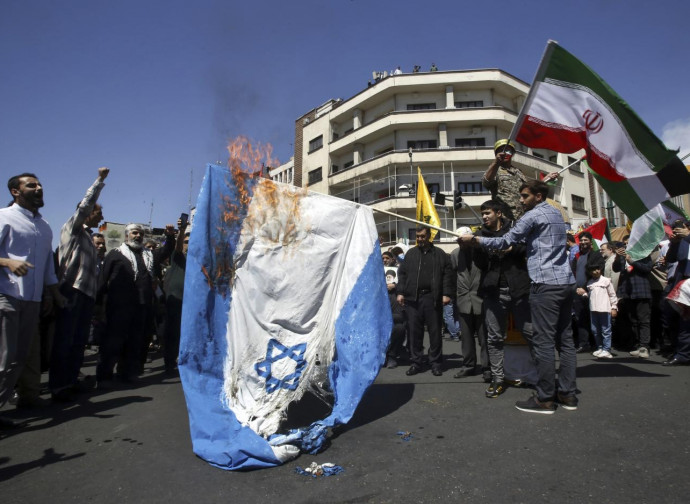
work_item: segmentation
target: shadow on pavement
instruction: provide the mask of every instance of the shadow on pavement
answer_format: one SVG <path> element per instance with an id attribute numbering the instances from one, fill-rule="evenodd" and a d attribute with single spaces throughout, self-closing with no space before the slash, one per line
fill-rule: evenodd
<path id="1" fill-rule="evenodd" d="M 6 467 L 0 467 L 0 482 L 8 480 L 27 471 L 38 468 L 42 468 L 52 464 L 69 460 L 81 457 L 86 454 L 83 452 L 67 456 L 64 454 L 58 453 L 57 454 L 53 448 L 44 449 L 44 454 L 41 458 L 33 461 Z M 0 460 L 0 466 L 12 459 L 5 457 Z"/>
<path id="2" fill-rule="evenodd" d="M 18 429 L 3 431 L 0 435 L 0 439 L 49 428 L 78 418 L 91 417 L 105 419 L 115 417 L 115 413 L 107 414 L 103 412 L 123 407 L 136 402 L 145 402 L 152 401 L 153 397 L 133 395 L 121 397 L 95 402 L 91 402 L 88 398 L 95 397 L 98 391 L 94 393 L 81 395 L 77 401 L 70 403 L 53 403 L 46 407 L 27 410 L 18 410 L 8 411 L 4 416 L 17 420 L 27 421 L 27 425 Z"/>
<path id="3" fill-rule="evenodd" d="M 583 366 L 578 366 L 577 371 L 577 378 L 608 377 L 667 377 L 671 375 L 664 373 L 659 373 L 649 372 L 625 365 L 625 363 L 619 362 L 624 359 L 617 359 L 616 361 L 596 362 Z M 660 369 L 656 363 L 631 358 L 629 361 L 636 364 L 647 363 L 654 365 L 653 369 Z"/>
<path id="4" fill-rule="evenodd" d="M 367 390 L 350 422 L 341 428 L 339 432 L 343 432 L 360 427 L 384 417 L 392 413 L 400 408 L 412 399 L 415 387 L 413 383 L 400 383 L 398 384 L 374 384 Z"/>

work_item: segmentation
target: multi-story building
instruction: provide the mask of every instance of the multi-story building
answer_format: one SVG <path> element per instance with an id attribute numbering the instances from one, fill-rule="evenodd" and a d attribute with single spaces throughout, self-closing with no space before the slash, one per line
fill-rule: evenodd
<path id="1" fill-rule="evenodd" d="M 373 206 L 382 246 L 398 242 L 413 241 L 415 224 L 375 211 L 382 210 L 414 219 L 418 166 L 432 195 L 439 193 L 446 195 L 446 204 L 438 209 L 443 228 L 452 230 L 461 225 L 478 224 L 478 207 L 491 196 L 481 183 L 482 176 L 494 157 L 493 145 L 499 139 L 508 137 L 529 90 L 528 84 L 499 69 L 402 74 L 381 79 L 347 100 L 331 100 L 305 114 L 296 121 L 294 158 L 276 172 L 294 169 L 294 185 Z M 561 206 L 572 228 L 616 212 L 607 208 L 608 202 L 596 181 L 577 163 L 564 171 L 552 198 Z M 579 158 L 544 150 L 532 150 L 519 145 L 512 163 L 530 177 L 559 170 L 575 162 Z M 453 190 L 462 190 L 465 206 L 457 212 L 453 210 Z M 453 236 L 440 234 L 441 243 L 453 243 Z M 619 214 L 618 223 L 624 222 Z"/>

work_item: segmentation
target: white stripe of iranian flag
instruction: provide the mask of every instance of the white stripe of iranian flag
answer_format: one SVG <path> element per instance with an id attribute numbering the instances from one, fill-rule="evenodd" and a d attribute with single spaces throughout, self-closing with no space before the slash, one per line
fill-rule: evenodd
<path id="1" fill-rule="evenodd" d="M 604 101 L 587 88 L 564 82 L 550 80 L 537 83 L 538 87 L 527 114 L 534 117 L 581 131 L 585 129 L 585 121 L 582 115 L 588 110 L 601 114 L 604 124 L 600 132 L 589 135 L 589 142 L 600 153 L 611 158 L 618 172 L 627 179 L 639 177 L 647 177 L 655 174 L 646 159 L 641 156 L 615 115 Z"/>

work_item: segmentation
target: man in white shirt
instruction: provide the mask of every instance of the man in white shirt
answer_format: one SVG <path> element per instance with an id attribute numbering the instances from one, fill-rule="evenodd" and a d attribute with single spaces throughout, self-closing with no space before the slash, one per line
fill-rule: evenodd
<path id="1" fill-rule="evenodd" d="M 44 286 L 48 287 L 57 306 L 61 308 L 64 304 L 64 297 L 58 292 L 52 252 L 52 232 L 48 224 L 37 210 L 44 205 L 42 186 L 34 174 L 25 173 L 9 178 L 8 187 L 13 199 L 13 205 L 0 209 L 0 407 L 2 407 L 11 395 L 27 358 L 33 340 L 38 337 L 38 324 L 41 299 Z M 0 429 L 14 428 L 18 426 L 14 421 L 0 417 Z"/>

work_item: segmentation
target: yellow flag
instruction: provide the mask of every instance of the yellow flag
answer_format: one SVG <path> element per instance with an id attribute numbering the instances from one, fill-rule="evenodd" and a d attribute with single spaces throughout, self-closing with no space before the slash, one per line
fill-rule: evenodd
<path id="1" fill-rule="evenodd" d="M 439 217 L 428 190 L 421 173 L 421 170 L 418 166 L 418 180 L 416 196 L 416 220 L 439 227 L 441 225 Z M 431 229 L 431 240 L 433 240 L 437 233 L 437 230 Z"/>

